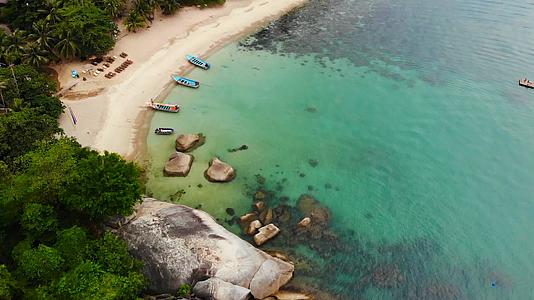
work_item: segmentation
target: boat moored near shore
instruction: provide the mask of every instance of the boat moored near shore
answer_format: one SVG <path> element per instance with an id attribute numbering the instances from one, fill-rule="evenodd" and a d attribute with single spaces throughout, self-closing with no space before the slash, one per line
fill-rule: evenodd
<path id="1" fill-rule="evenodd" d="M 155 110 L 158 110 L 163 111 L 176 113 L 180 111 L 180 106 L 176 104 L 175 104 L 156 103 L 152 101 L 145 104 L 149 107 Z"/>
<path id="2" fill-rule="evenodd" d="M 181 85 L 193 88 L 198 88 L 200 84 L 200 82 L 187 78 L 172 74 L 171 77 L 176 83 Z"/>
<path id="3" fill-rule="evenodd" d="M 519 85 L 527 88 L 534 88 L 534 82 L 531 81 L 526 78 L 522 79 L 519 80 Z"/>
<path id="4" fill-rule="evenodd" d="M 169 135 L 173 133 L 174 133 L 174 129 L 172 128 L 156 128 L 154 132 L 155 134 L 160 135 Z"/>
<path id="5" fill-rule="evenodd" d="M 201 59 L 191 55 L 187 55 L 186 58 L 190 63 L 201 68 L 205 70 L 208 70 L 211 66 L 209 63 Z"/>

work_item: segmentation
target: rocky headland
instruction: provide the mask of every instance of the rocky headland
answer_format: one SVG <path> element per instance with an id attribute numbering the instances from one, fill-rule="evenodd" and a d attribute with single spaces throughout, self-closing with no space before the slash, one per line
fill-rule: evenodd
<path id="1" fill-rule="evenodd" d="M 292 264 L 270 255 L 256 248 L 228 231 L 220 225 L 207 213 L 184 206 L 158 201 L 147 197 L 137 208 L 135 214 L 129 221 L 113 231 L 126 241 L 132 255 L 144 262 L 143 272 L 149 280 L 149 290 L 159 293 L 175 294 L 182 284 L 188 284 L 192 286 L 195 293 L 207 299 L 238 300 L 251 298 L 262 299 L 274 294 L 292 278 L 294 268 Z"/>

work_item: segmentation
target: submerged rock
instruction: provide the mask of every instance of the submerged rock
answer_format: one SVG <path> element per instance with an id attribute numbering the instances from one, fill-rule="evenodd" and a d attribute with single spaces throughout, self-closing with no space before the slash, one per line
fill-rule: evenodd
<path id="1" fill-rule="evenodd" d="M 236 175 L 235 171 L 233 167 L 217 158 L 214 158 L 210 163 L 208 169 L 204 173 L 207 180 L 211 182 L 228 182 L 234 179 Z"/>
<path id="2" fill-rule="evenodd" d="M 261 299 L 273 294 L 291 278 L 294 269 L 293 265 L 271 256 L 242 240 L 218 224 L 207 213 L 185 206 L 145 199 L 143 203 L 137 207 L 137 213 L 132 221 L 115 231 L 122 239 L 126 241 L 131 254 L 144 262 L 143 273 L 147 276 L 149 283 L 149 290 L 175 294 L 181 284 L 192 284 L 210 277 L 215 277 L 223 281 L 249 289 L 254 297 Z"/>
<path id="3" fill-rule="evenodd" d="M 319 163 L 319 161 L 315 159 L 309 159 L 308 162 L 310 166 L 315 168 Z"/>
<path id="4" fill-rule="evenodd" d="M 248 149 L 248 146 L 246 145 L 242 145 L 239 147 L 226 150 L 229 152 L 234 152 L 246 150 Z"/>
<path id="5" fill-rule="evenodd" d="M 261 201 L 254 203 L 254 207 L 256 211 L 260 212 L 260 213 L 265 210 L 266 207 L 265 202 Z"/>
<path id="6" fill-rule="evenodd" d="M 400 270 L 396 265 L 384 265 L 376 268 L 373 272 L 371 277 L 373 285 L 379 288 L 395 288 L 400 286 L 405 280 L 404 276 Z"/>
<path id="7" fill-rule="evenodd" d="M 280 231 L 280 229 L 273 224 L 269 224 L 260 228 L 258 233 L 254 236 L 254 240 L 258 246 L 262 245 L 263 244 L 277 235 Z"/>
<path id="8" fill-rule="evenodd" d="M 267 208 L 269 209 L 265 209 L 260 213 L 259 218 L 259 220 L 264 224 L 268 224 L 272 222 L 273 220 L 273 212 L 272 208 Z"/>
<path id="9" fill-rule="evenodd" d="M 179 135 L 176 139 L 175 146 L 177 151 L 184 152 L 189 152 L 199 147 L 205 143 L 205 137 L 200 133 L 198 134 L 183 134 Z"/>
<path id="10" fill-rule="evenodd" d="M 164 176 L 176 176 L 183 177 L 187 176 L 191 168 L 194 159 L 191 155 L 179 152 L 177 152 L 172 155 L 166 163 L 164 167 Z"/>
<path id="11" fill-rule="evenodd" d="M 330 218 L 331 214 L 328 208 L 324 206 L 317 200 L 311 196 L 306 194 L 300 196 L 297 203 L 297 206 L 301 213 L 310 218 L 313 222 L 324 226 L 328 225 Z"/>
<path id="12" fill-rule="evenodd" d="M 215 277 L 213 277 L 203 281 L 197 282 L 193 289 L 194 294 L 204 299 L 223 300 L 243 300 L 250 299 L 250 290 L 246 288 L 236 285 L 227 282 Z"/>
<path id="13" fill-rule="evenodd" d="M 311 223 L 311 219 L 308 217 L 306 217 L 302 219 L 298 224 L 298 226 L 302 227 L 306 227 Z"/>

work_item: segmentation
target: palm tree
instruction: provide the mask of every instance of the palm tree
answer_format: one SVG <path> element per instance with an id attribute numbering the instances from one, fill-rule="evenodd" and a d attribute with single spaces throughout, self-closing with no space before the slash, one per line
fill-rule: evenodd
<path id="1" fill-rule="evenodd" d="M 27 107 L 29 107 L 29 103 L 28 103 L 21 98 L 13 98 L 13 101 L 11 105 L 11 109 L 15 111 L 20 111 Z"/>
<path id="2" fill-rule="evenodd" d="M 47 8 L 48 9 L 42 9 L 37 12 L 44 13 L 46 13 L 45 21 L 49 24 L 53 25 L 60 21 L 61 19 L 59 14 L 59 10 L 63 7 L 64 4 L 62 0 L 46 0 Z"/>
<path id="3" fill-rule="evenodd" d="M 40 20 L 37 22 L 33 23 L 32 28 L 32 32 L 28 36 L 40 46 L 42 50 L 50 51 L 54 42 L 53 33 L 48 24 L 44 20 Z"/>
<path id="4" fill-rule="evenodd" d="M 144 28 L 146 24 L 146 18 L 138 13 L 138 12 L 134 10 L 134 11 L 130 12 L 130 13 L 124 22 L 124 24 L 127 30 L 135 32 L 139 29 Z"/>
<path id="5" fill-rule="evenodd" d="M 67 31 L 63 31 L 60 35 L 60 39 L 55 48 L 55 49 L 59 54 L 60 57 L 64 59 L 70 59 L 76 56 L 80 51 L 80 50 L 75 42 L 72 38 L 71 32 Z"/>
<path id="6" fill-rule="evenodd" d="M 7 108 L 3 95 L 2 91 L 7 88 L 8 85 L 6 80 L 0 80 L 0 98 L 2 102 L 2 108 Z"/>
<path id="7" fill-rule="evenodd" d="M 164 15 L 170 15 L 174 13 L 180 6 L 180 4 L 176 1 L 178 0 L 158 0 L 158 5 L 162 11 Z"/>
<path id="8" fill-rule="evenodd" d="M 39 67 L 49 62 L 48 56 L 49 52 L 45 50 L 44 50 L 35 42 L 30 42 L 25 46 L 25 51 L 22 57 L 22 61 L 23 63 L 31 65 L 35 67 Z"/>
<path id="9" fill-rule="evenodd" d="M 116 18 L 120 17 L 125 5 L 125 0 L 102 0 L 102 6 L 105 12 L 107 12 L 112 18 Z"/>
<path id="10" fill-rule="evenodd" d="M 154 13 L 155 9 L 157 6 L 157 2 L 154 0 L 135 0 L 134 3 L 134 11 L 136 12 L 152 23 L 152 22 L 154 18 Z"/>
<path id="11" fill-rule="evenodd" d="M 6 58 L 6 62 L 9 58 L 11 64 L 16 61 L 21 57 L 24 50 L 25 43 L 26 39 L 26 32 L 22 30 L 16 29 L 8 38 L 9 46 L 6 47 L 4 54 Z"/>

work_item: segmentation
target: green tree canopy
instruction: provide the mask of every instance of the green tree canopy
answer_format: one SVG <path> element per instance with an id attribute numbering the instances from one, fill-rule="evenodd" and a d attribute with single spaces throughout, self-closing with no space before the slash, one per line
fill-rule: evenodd
<path id="1" fill-rule="evenodd" d="M 40 114 L 36 109 L 24 109 L 19 112 L 13 111 L 6 115 L 0 117 L 0 159 L 7 163 L 11 162 L 17 157 L 31 150 L 35 149 L 39 141 L 50 138 L 54 135 L 61 132 L 56 118 L 46 115 Z"/>
<path id="2" fill-rule="evenodd" d="M 62 265 L 64 261 L 57 250 L 41 243 L 37 248 L 24 251 L 21 256 L 18 262 L 18 270 L 25 279 L 39 283 L 48 283 L 55 279 L 61 272 Z"/>
<path id="3" fill-rule="evenodd" d="M 29 105 L 30 108 L 37 109 L 43 114 L 58 118 L 63 111 L 63 107 L 59 99 L 54 96 L 57 87 L 55 82 L 44 74 L 39 72 L 33 67 L 26 65 L 18 65 L 12 68 L 0 68 L 0 81 L 6 85 L 2 90 L 3 97 L 9 108 L 13 105 L 14 99 L 19 98 Z"/>
<path id="4" fill-rule="evenodd" d="M 133 205 L 139 201 L 141 197 L 141 186 L 138 179 L 140 176 L 140 170 L 133 162 L 127 162 L 118 155 L 113 153 L 105 152 L 102 156 L 97 152 L 86 149 L 82 149 L 83 155 L 77 163 L 76 174 L 69 181 L 60 198 L 61 203 L 68 209 L 82 213 L 94 220 L 102 220 L 107 217 L 117 215 L 127 215 L 132 213 Z"/>
<path id="5" fill-rule="evenodd" d="M 78 226 L 74 226 L 60 231 L 57 235 L 57 240 L 54 247 L 59 251 L 61 255 L 65 260 L 65 265 L 68 267 L 75 267 L 83 261 L 89 258 L 91 252 L 91 248 L 90 241 L 87 234 L 86 230 Z"/>
<path id="6" fill-rule="evenodd" d="M 14 287 L 16 283 L 15 282 L 10 273 L 5 265 L 0 265 L 0 299 L 11 299 L 13 296 Z"/>
<path id="7" fill-rule="evenodd" d="M 58 223 L 57 219 L 56 214 L 52 206 L 35 203 L 28 203 L 24 208 L 23 213 L 21 219 L 21 224 L 24 231 L 30 236 L 34 238 L 38 238 L 42 236 L 47 233 L 53 233 L 56 231 Z"/>
<path id="8" fill-rule="evenodd" d="M 70 35 L 73 41 L 79 50 L 79 54 L 83 57 L 87 57 L 93 55 L 101 55 L 106 54 L 109 50 L 113 48 L 115 42 L 113 38 L 113 34 L 117 28 L 116 25 L 107 14 L 90 2 L 88 2 L 84 5 L 73 5 L 64 7 L 59 10 L 60 20 L 55 29 L 60 40 L 64 37 Z"/>
<path id="9" fill-rule="evenodd" d="M 87 261 L 80 264 L 74 269 L 65 274 L 60 280 L 57 286 L 57 296 L 62 299 L 135 299 L 138 293 L 145 285 L 145 281 L 141 274 L 136 272 L 131 272 L 126 276 L 122 276 L 106 272 L 102 266 L 93 262 Z"/>

